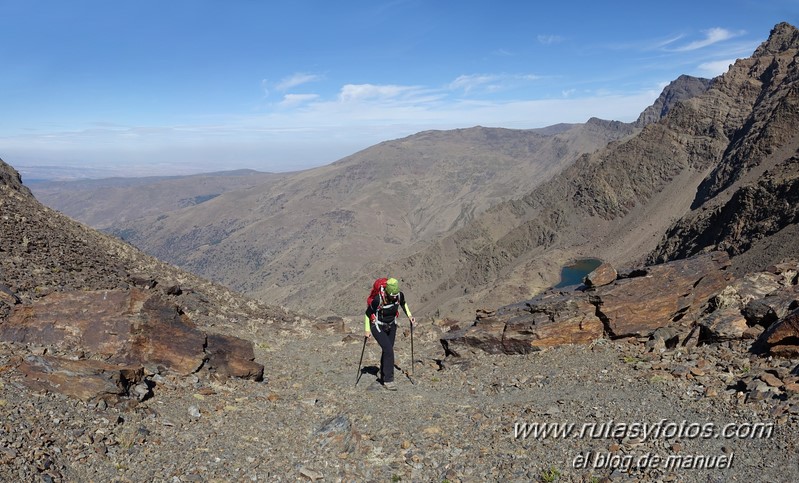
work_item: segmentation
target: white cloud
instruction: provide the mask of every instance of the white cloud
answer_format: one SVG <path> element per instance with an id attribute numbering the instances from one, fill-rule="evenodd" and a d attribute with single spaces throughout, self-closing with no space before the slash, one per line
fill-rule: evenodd
<path id="1" fill-rule="evenodd" d="M 679 34 L 672 37 L 662 40 L 657 41 L 654 48 L 658 49 L 662 49 L 684 38 L 684 35 Z"/>
<path id="2" fill-rule="evenodd" d="M 375 100 L 394 99 L 408 94 L 418 90 L 418 88 L 409 86 L 391 85 L 359 84 L 346 84 L 341 89 L 338 97 L 341 102 L 356 102 L 370 100 Z"/>
<path id="3" fill-rule="evenodd" d="M 467 93 L 475 89 L 498 81 L 500 77 L 496 75 L 476 74 L 472 74 L 468 75 L 461 75 L 451 82 L 448 87 L 452 90 L 462 90 Z"/>
<path id="4" fill-rule="evenodd" d="M 518 75 L 477 74 L 461 75 L 447 85 L 449 90 L 461 90 L 466 94 L 479 90 L 489 92 L 497 92 L 513 88 L 541 78 L 540 76 L 529 74 Z"/>
<path id="5" fill-rule="evenodd" d="M 729 30 L 721 28 L 713 28 L 708 30 L 703 31 L 705 38 L 674 49 L 676 51 L 680 52 L 696 50 L 733 38 L 741 34 L 740 32 L 733 32 Z"/>
<path id="6" fill-rule="evenodd" d="M 318 99 L 320 97 L 316 94 L 286 94 L 280 104 L 281 107 L 295 107 L 299 105 L 307 103 Z"/>
<path id="7" fill-rule="evenodd" d="M 729 59 L 727 60 L 723 60 L 703 63 L 698 66 L 698 69 L 702 72 L 704 76 L 711 77 L 715 77 L 719 75 L 724 74 L 735 61 L 734 59 Z"/>
<path id="8" fill-rule="evenodd" d="M 281 80 L 275 87 L 278 91 L 286 91 L 298 86 L 319 80 L 322 78 L 319 74 L 296 73 Z"/>
<path id="9" fill-rule="evenodd" d="M 248 167 L 271 171 L 304 168 L 328 163 L 385 140 L 398 138 L 429 129 L 453 129 L 478 125 L 524 129 L 542 127 L 562 122 L 584 122 L 591 117 L 631 121 L 660 94 L 654 90 L 626 95 L 600 95 L 564 89 L 563 98 L 532 100 L 520 91 L 517 98 L 500 100 L 493 96 L 470 97 L 456 95 L 471 88 L 483 92 L 491 86 L 518 86 L 537 79 L 536 75 L 474 74 L 460 76 L 449 84 L 436 89 L 421 86 L 365 84 L 349 84 L 342 86 L 337 97 L 328 99 L 316 94 L 287 93 L 271 109 L 246 115 L 231 116 L 219 115 L 174 125 L 98 126 L 94 124 L 49 131 L 43 130 L 22 135 L 0 135 L 0 141 L 11 162 L 18 161 L 30 166 L 54 159 L 108 165 L 161 163 L 176 172 L 181 166 L 221 168 L 223 161 L 230 168 Z"/>

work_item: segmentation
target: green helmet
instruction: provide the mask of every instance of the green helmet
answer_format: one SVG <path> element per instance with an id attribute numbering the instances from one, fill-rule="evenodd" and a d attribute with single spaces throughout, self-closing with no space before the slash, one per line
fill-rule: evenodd
<path id="1" fill-rule="evenodd" d="M 393 278 L 389 278 L 386 282 L 385 290 L 388 295 L 395 296 L 399 294 L 399 284 L 397 279 Z"/>

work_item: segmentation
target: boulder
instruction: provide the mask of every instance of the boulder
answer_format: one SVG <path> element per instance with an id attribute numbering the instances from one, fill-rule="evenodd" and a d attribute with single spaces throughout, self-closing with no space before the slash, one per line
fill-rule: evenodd
<path id="1" fill-rule="evenodd" d="M 466 352 L 478 349 L 491 353 L 520 354 L 536 351 L 542 348 L 568 344 L 587 344 L 603 336 L 603 323 L 595 314 L 595 307 L 589 303 L 583 293 L 571 293 L 549 292 L 527 302 L 506 306 L 493 313 L 481 313 L 472 326 L 448 332 L 442 336 L 441 342 L 447 354 L 459 356 Z"/>
<path id="2" fill-rule="evenodd" d="M 639 276 L 617 280 L 614 284 L 597 288 L 590 296 L 590 301 L 597 306 L 599 315 L 603 318 L 612 337 L 638 336 L 650 336 L 656 329 L 676 323 L 689 326 L 694 323 L 711 297 L 728 285 L 732 277 L 726 270 L 730 264 L 729 256 L 723 252 L 713 252 L 649 267 L 635 273 Z"/>
<path id="3" fill-rule="evenodd" d="M 93 360 L 72 362 L 46 358 L 21 364 L 20 368 L 32 374 L 37 372 L 48 376 L 38 376 L 33 379 L 45 381 L 47 386 L 82 399 L 103 392 L 97 387 L 107 387 L 112 392 L 111 384 L 120 386 L 118 373 L 125 374 L 133 368 L 144 366 L 158 366 L 183 376 L 197 371 L 207 362 L 218 375 L 263 380 L 263 366 L 255 362 L 252 342 L 228 335 L 207 334 L 195 326 L 189 318 L 170 302 L 151 290 L 131 289 L 125 290 L 57 292 L 38 299 L 31 305 L 16 305 L 5 323 L 0 324 L 0 340 L 48 347 L 52 348 L 51 352 L 85 355 L 87 359 L 102 359 L 106 365 L 99 365 Z M 85 394 L 72 388 L 90 383 L 92 388 Z M 73 378 L 72 382 L 62 384 L 61 379 Z M 123 387 L 119 390 L 123 393 L 128 390 Z"/>
<path id="4" fill-rule="evenodd" d="M 713 312 L 699 321 L 699 324 L 702 329 L 701 336 L 701 341 L 724 341 L 740 339 L 744 337 L 749 327 L 746 319 L 742 314 L 740 309 L 734 306 L 729 306 Z"/>
<path id="5" fill-rule="evenodd" d="M 610 264 L 605 262 L 587 275 L 584 280 L 585 285 L 589 287 L 598 287 L 607 285 L 614 282 L 618 275 L 617 270 Z"/>
<path id="6" fill-rule="evenodd" d="M 754 352 L 768 352 L 774 355 L 794 358 L 799 357 L 799 309 L 796 309 L 785 317 L 773 324 L 765 331 L 760 336 L 753 347 Z"/>
<path id="7" fill-rule="evenodd" d="M 664 327 L 656 330 L 651 334 L 650 338 L 645 345 L 648 349 L 653 350 L 661 351 L 674 348 L 680 343 L 681 335 L 676 329 L 668 327 Z"/>
<path id="8" fill-rule="evenodd" d="M 776 321 L 785 317 L 793 310 L 799 306 L 799 286 L 793 285 L 781 287 L 762 298 L 754 299 L 747 303 L 742 312 L 746 317 L 750 325 L 760 325 L 764 327 L 768 327 Z"/>
<path id="9" fill-rule="evenodd" d="M 0 339 L 15 342 L 58 347 L 61 351 L 74 352 L 86 351 L 97 355 L 108 361 L 124 364 L 159 364 L 172 371 L 185 375 L 194 372 L 201 367 L 206 357 L 204 350 L 206 335 L 193 326 L 186 316 L 180 314 L 174 304 L 168 303 L 156 294 L 138 289 L 125 290 L 55 292 L 39 299 L 33 304 L 16 306 L 7 322 L 0 327 Z"/>
<path id="10" fill-rule="evenodd" d="M 32 390 L 58 392 L 87 402 L 102 399 L 108 402 L 115 402 L 122 396 L 127 396 L 130 388 L 142 381 L 144 372 L 143 366 L 123 366 L 96 360 L 73 360 L 45 355 L 41 356 L 29 355 L 23 358 L 19 358 L 13 363 L 25 377 L 21 381 Z"/>
<path id="11" fill-rule="evenodd" d="M 750 329 L 754 323 L 746 313 L 747 307 L 755 307 L 767 295 L 780 289 L 782 285 L 779 275 L 767 272 L 755 272 L 735 280 L 710 299 L 706 309 L 709 313 L 697 322 L 701 328 L 701 339 L 706 342 L 728 341 L 744 338 L 755 338 L 756 331 Z"/>
<path id="12" fill-rule="evenodd" d="M 259 381 L 263 380 L 264 366 L 255 362 L 253 346 L 251 341 L 228 335 L 208 334 L 206 351 L 209 355 L 209 367 L 220 375 Z"/>

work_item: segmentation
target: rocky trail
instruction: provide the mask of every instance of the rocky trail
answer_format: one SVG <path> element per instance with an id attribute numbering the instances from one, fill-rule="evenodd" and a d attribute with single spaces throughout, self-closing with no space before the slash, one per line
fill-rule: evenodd
<path id="1" fill-rule="evenodd" d="M 517 356 L 478 353 L 466 358 L 444 358 L 437 328 L 421 324 L 414 332 L 414 384 L 398 372 L 398 392 L 385 391 L 372 374 L 379 360 L 379 347 L 370 339 L 364 354 L 364 374 L 355 388 L 362 337 L 331 329 L 283 331 L 266 339 L 254 339 L 257 359 L 267 367 L 264 382 L 230 379 L 222 384 L 203 372 L 187 377 L 152 374 L 153 397 L 112 406 L 85 403 L 47 392 L 32 397 L 9 366 L 18 347 L 4 342 L 0 355 L 0 410 L 3 428 L 0 444 L 0 479 L 22 481 L 598 481 L 790 481 L 799 480 L 799 457 L 796 450 L 799 401 L 795 394 L 797 360 L 750 357 L 740 343 L 701 346 L 688 350 L 650 351 L 642 344 L 601 340 L 590 346 L 565 346 Z M 570 436 L 535 436 L 532 424 L 575 424 Z M 410 369 L 408 332 L 398 334 L 397 364 Z M 780 386 L 761 398 L 753 388 L 763 382 Z M 640 425 L 652 425 L 644 436 Z M 665 460 L 654 465 L 652 454 Z"/>

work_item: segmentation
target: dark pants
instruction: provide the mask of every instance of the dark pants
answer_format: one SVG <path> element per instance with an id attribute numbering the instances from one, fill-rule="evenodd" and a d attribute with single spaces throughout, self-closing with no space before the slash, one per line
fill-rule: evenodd
<path id="1" fill-rule="evenodd" d="M 370 326 L 371 333 L 382 349 L 380 368 L 381 378 L 384 383 L 393 381 L 394 377 L 394 347 L 397 325 L 393 323 L 389 325 L 381 324 L 379 333 L 373 322 Z"/>

